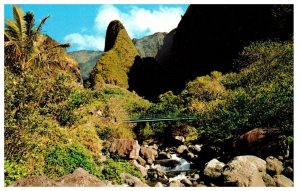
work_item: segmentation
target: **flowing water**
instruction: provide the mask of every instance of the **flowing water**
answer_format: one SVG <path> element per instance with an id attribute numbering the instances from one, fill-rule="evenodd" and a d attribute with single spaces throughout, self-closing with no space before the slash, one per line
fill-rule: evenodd
<path id="1" fill-rule="evenodd" d="M 187 173 L 187 172 L 191 170 L 190 167 L 190 162 L 189 162 L 184 159 L 179 157 L 175 154 L 171 154 L 171 158 L 170 159 L 166 159 L 166 161 L 176 161 L 179 163 L 174 167 L 166 166 L 159 164 L 152 164 L 151 168 L 160 170 L 165 171 L 169 180 L 169 182 L 176 180 L 189 179 L 191 178 L 186 175 Z M 161 161 L 163 161 L 162 159 Z"/>

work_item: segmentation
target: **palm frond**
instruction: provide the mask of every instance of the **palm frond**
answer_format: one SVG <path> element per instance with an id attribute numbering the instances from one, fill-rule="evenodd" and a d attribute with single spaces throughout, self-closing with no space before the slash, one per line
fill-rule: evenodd
<path id="1" fill-rule="evenodd" d="M 13 5 L 13 15 L 15 23 L 18 29 L 18 31 L 16 31 L 18 36 L 19 36 L 19 40 L 24 41 L 26 37 L 26 32 L 25 34 L 26 28 L 26 23 L 25 25 L 24 15 L 22 9 L 16 5 Z"/>
<path id="2" fill-rule="evenodd" d="M 5 42 L 4 43 L 4 48 L 15 44 L 13 41 L 7 41 Z"/>
<path id="3" fill-rule="evenodd" d="M 33 32 L 33 28 L 35 24 L 34 14 L 31 12 L 27 12 L 24 17 L 24 18 L 26 25 L 26 33 L 29 37 Z"/>
<path id="4" fill-rule="evenodd" d="M 17 27 L 15 22 L 8 19 L 7 21 L 6 19 L 6 24 L 5 26 L 6 30 L 5 28 L 5 33 L 9 34 L 10 36 L 16 39 L 18 39 L 19 35 L 18 36 L 19 31 L 18 27 Z"/>
<path id="5" fill-rule="evenodd" d="M 71 44 L 69 43 L 62 43 L 55 46 L 57 47 L 66 48 L 71 47 Z"/>
<path id="6" fill-rule="evenodd" d="M 47 17 L 44 17 L 38 26 L 36 30 L 37 33 L 40 33 L 42 29 L 42 27 L 43 25 L 50 16 L 45 16 Z"/>

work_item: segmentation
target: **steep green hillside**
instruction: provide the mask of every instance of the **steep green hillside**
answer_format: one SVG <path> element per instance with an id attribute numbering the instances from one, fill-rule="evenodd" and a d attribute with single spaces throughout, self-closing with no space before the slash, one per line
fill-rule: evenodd
<path id="1" fill-rule="evenodd" d="M 79 72 L 78 63 L 69 56 L 64 49 L 65 45 L 61 44 L 37 31 L 33 23 L 29 25 L 27 20 L 23 20 L 23 11 L 18 7 L 14 5 L 14 19 L 10 24 L 16 27 L 5 28 L 5 82 L 4 86 L 5 100 L 5 113 L 4 132 L 5 142 L 4 146 L 5 166 L 5 184 L 9 186 L 14 180 L 33 175 L 45 175 L 52 178 L 57 178 L 63 175 L 71 173 L 78 167 L 82 167 L 92 174 L 100 178 L 119 182 L 118 176 L 124 171 L 136 174 L 132 166 L 127 162 L 120 162 L 112 159 L 105 163 L 99 161 L 99 154 L 101 154 L 106 142 L 110 142 L 113 138 L 134 138 L 133 126 L 121 122 L 137 111 L 142 112 L 149 107 L 149 102 L 126 90 L 112 85 L 103 85 L 101 91 L 95 91 L 84 89 Z M 107 168 L 112 168 L 116 170 L 108 174 L 101 170 Z M 26 30 L 20 30 L 22 26 L 33 27 Z M 15 36 L 23 36 L 25 39 L 16 39 Z M 32 55 L 31 60 L 23 55 L 28 55 Z M 35 38 L 29 38 L 34 32 Z M 16 43 L 23 44 L 22 48 Z M 15 35 L 22 32 L 24 35 Z"/>
<path id="2" fill-rule="evenodd" d="M 119 86 L 124 88 L 128 88 L 128 77 L 127 75 L 137 56 L 139 56 L 137 50 L 132 41 L 128 35 L 126 30 L 120 21 L 112 21 L 109 25 L 107 29 L 105 44 L 105 51 L 101 57 L 98 61 L 92 72 L 89 80 L 91 84 L 95 89 L 100 88 L 104 84 L 111 84 Z"/>
<path id="3" fill-rule="evenodd" d="M 84 80 L 88 79 L 91 72 L 94 67 L 101 56 L 102 55 L 102 51 L 93 51 L 85 50 L 81 50 L 79 51 L 75 51 L 67 53 L 70 54 L 72 58 L 73 58 L 79 63 L 80 67 L 81 74 L 83 79 Z"/>

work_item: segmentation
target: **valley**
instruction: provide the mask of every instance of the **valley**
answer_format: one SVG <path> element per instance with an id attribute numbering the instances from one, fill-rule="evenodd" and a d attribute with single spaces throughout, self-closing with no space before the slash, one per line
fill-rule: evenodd
<path id="1" fill-rule="evenodd" d="M 122 187 L 216 187 L 294 187 L 294 30 L 293 22 L 294 6 L 287 5 L 190 5 L 176 28 L 168 32 L 159 32 L 137 39 L 132 39 L 124 24 L 119 20 L 112 20 L 107 27 L 104 51 L 82 50 L 67 52 L 70 43 L 60 43 L 41 31 L 48 17 L 36 25 L 33 12 L 24 13 L 19 6 L 13 4 L 14 19 L 6 21 L 4 32 L 5 73 L 4 90 L 5 95 L 4 144 L 4 164 L 5 186 L 15 187 L 33 187 L 42 186 L 61 187 L 65 186 Z"/>

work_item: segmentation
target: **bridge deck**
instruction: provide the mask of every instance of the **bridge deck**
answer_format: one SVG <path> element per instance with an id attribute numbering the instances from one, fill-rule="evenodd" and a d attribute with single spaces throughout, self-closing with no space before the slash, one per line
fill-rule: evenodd
<path id="1" fill-rule="evenodd" d="M 197 118 L 195 117 L 180 117 L 176 118 L 149 118 L 133 119 L 126 120 L 123 122 L 132 123 L 147 122 L 153 122 L 168 121 L 173 121 L 188 120 L 194 120 Z"/>

